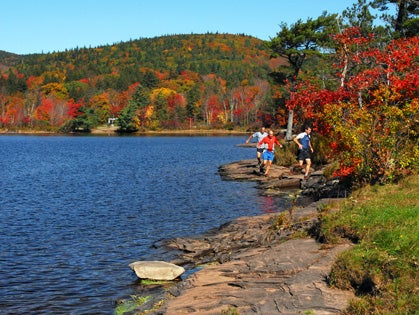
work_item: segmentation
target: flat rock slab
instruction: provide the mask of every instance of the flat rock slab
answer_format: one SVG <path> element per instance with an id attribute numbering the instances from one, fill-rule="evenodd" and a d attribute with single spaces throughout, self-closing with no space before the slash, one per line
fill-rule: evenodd
<path id="1" fill-rule="evenodd" d="M 219 167 L 219 174 L 223 180 L 246 181 L 253 181 L 258 183 L 260 189 L 264 190 L 266 194 L 269 194 L 269 189 L 275 190 L 294 189 L 300 188 L 303 178 L 303 174 L 297 175 L 291 175 L 289 168 L 272 164 L 268 176 L 261 174 L 257 165 L 256 158 L 251 160 L 242 160 L 223 165 Z"/>
<path id="2" fill-rule="evenodd" d="M 242 315 L 251 314 L 269 315 L 274 314 L 313 314 L 320 315 L 341 314 L 354 296 L 353 292 L 340 290 L 330 287 L 326 280 L 334 260 L 339 253 L 350 248 L 352 244 L 344 244 L 326 247 L 310 237 L 294 238 L 292 234 L 304 231 L 311 235 L 318 228 L 319 222 L 318 210 L 334 199 L 322 199 L 307 205 L 293 207 L 284 212 L 286 223 L 274 229 L 274 224 L 278 218 L 278 214 L 267 214 L 258 216 L 238 218 L 200 236 L 177 238 L 163 242 L 164 247 L 181 252 L 173 263 L 180 265 L 196 267 L 202 263 L 204 267 L 184 280 L 171 287 L 167 292 L 164 304 L 158 309 L 147 313 L 155 315 L 197 314 L 201 315 L 238 314 Z M 224 180 L 247 181 L 255 181 L 264 194 L 279 194 L 285 191 L 298 191 L 304 183 L 322 176 L 321 172 L 315 174 L 307 181 L 303 180 L 303 175 L 291 175 L 288 168 L 273 165 L 268 177 L 259 174 L 255 159 L 230 163 L 219 167 L 219 174 Z"/>
<path id="3" fill-rule="evenodd" d="M 164 314 L 197 314 L 206 315 L 219 314 L 230 309 L 235 309 L 238 314 L 304 314 L 310 312 L 318 315 L 339 314 L 353 296 L 352 292 L 330 288 L 324 280 L 330 271 L 331 263 L 336 255 L 351 245 L 340 245 L 330 249 L 323 249 L 315 240 L 307 238 L 291 240 L 273 245 L 250 249 L 235 255 L 234 260 L 218 265 L 208 266 L 193 275 L 184 282 L 179 294 L 176 298 L 168 300 L 165 306 Z"/>
<path id="4" fill-rule="evenodd" d="M 349 244 L 326 247 L 309 237 L 296 239 L 290 238 L 293 232 L 307 229 L 316 224 L 318 214 L 317 209 L 325 204 L 333 204 L 333 199 L 328 200 L 324 199 L 303 207 L 298 207 L 292 212 L 293 223 L 286 230 L 272 231 L 272 223 L 277 214 L 271 214 L 239 218 L 200 238 L 177 238 L 166 245 L 185 251 L 184 261 L 193 261 L 197 263 L 216 262 L 208 264 L 185 280 L 170 289 L 171 296 L 156 314 L 187 314 L 218 315 L 230 309 L 241 315 L 250 314 L 314 314 L 319 315 L 340 314 L 354 295 L 352 291 L 343 291 L 331 287 L 325 282 L 336 255 L 353 246 Z"/>
<path id="5" fill-rule="evenodd" d="M 289 169 L 280 166 L 274 165 L 271 166 L 269 173 L 267 177 L 262 174 L 260 174 L 256 159 L 250 160 L 243 160 L 223 165 L 219 167 L 219 173 L 222 178 L 226 180 L 245 181 L 266 181 L 275 179 L 277 180 L 283 177 L 287 172 L 289 175 Z"/>
<path id="6" fill-rule="evenodd" d="M 129 264 L 129 267 L 136 273 L 137 277 L 141 279 L 162 280 L 169 280 L 167 281 L 173 280 L 177 278 L 185 272 L 184 268 L 180 266 L 162 261 L 140 261 Z"/>

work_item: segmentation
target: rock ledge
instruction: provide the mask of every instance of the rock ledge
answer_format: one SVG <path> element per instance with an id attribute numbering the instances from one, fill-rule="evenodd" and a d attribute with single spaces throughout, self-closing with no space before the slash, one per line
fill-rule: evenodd
<path id="1" fill-rule="evenodd" d="M 345 244 L 327 247 L 319 243 L 311 236 L 296 237 L 296 233 L 300 235 L 314 235 L 319 224 L 318 209 L 326 204 L 332 204 L 333 199 L 322 199 L 303 206 L 296 207 L 282 214 L 274 213 L 251 217 L 242 217 L 227 223 L 201 236 L 175 239 L 165 241 L 160 245 L 179 253 L 172 263 L 198 270 L 186 279 L 168 288 L 165 297 L 165 303 L 159 309 L 146 314 L 183 314 L 218 315 L 231 309 L 241 315 L 250 314 L 302 314 L 309 313 L 319 315 L 340 314 L 353 296 L 353 292 L 340 290 L 330 287 L 326 280 L 336 255 L 350 248 L 352 244 Z M 220 167 L 220 176 L 227 180 L 252 180 L 258 182 L 259 187 L 274 194 L 285 187 L 278 183 L 285 179 L 290 180 L 285 189 L 295 189 L 301 186 L 302 175 L 289 175 L 288 170 L 274 165 L 268 178 L 254 173 L 254 160 L 237 162 Z"/>

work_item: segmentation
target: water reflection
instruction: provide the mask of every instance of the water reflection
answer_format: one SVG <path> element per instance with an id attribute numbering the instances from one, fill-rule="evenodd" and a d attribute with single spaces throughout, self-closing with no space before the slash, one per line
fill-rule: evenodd
<path id="1" fill-rule="evenodd" d="M 274 213 L 282 211 L 289 208 L 292 205 L 287 197 L 287 193 L 282 196 L 261 195 L 257 197 L 257 201 L 260 208 L 262 212 L 267 213 Z"/>

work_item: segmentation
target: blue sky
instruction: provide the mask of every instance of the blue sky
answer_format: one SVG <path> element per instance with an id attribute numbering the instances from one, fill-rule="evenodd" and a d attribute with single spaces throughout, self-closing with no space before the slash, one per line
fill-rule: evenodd
<path id="1" fill-rule="evenodd" d="M 290 25 L 299 19 L 316 18 L 324 11 L 331 13 L 340 13 L 345 9 L 352 6 L 358 0 L 194 0 L 1 0 L 0 5 L 1 14 L 0 23 L 0 50 L 19 54 L 44 53 L 80 47 L 93 47 L 127 41 L 131 39 L 146 38 L 166 35 L 214 32 L 250 35 L 265 40 L 275 37 L 282 21 Z"/>

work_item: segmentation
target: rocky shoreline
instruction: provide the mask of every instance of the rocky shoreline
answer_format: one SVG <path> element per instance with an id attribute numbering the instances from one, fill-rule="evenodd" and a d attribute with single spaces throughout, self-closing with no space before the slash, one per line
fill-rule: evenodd
<path id="1" fill-rule="evenodd" d="M 185 279 L 170 285 L 144 288 L 139 294 L 150 294 L 154 297 L 139 308 L 135 314 L 142 311 L 148 314 L 222 314 L 317 314 L 340 314 L 353 296 L 353 292 L 339 290 L 328 286 L 327 279 L 333 261 L 337 254 L 351 247 L 350 243 L 333 246 L 326 246 L 316 241 L 316 234 L 319 223 L 318 209 L 332 206 L 334 199 L 326 198 L 315 200 L 306 198 L 304 202 L 293 203 L 289 210 L 282 213 L 271 213 L 253 217 L 242 217 L 227 223 L 200 236 L 165 240 L 155 246 L 163 247 L 175 257 L 171 262 L 185 267 L 192 272 Z M 236 162 L 221 166 L 219 170 L 220 176 L 226 180 L 237 180 L 256 181 L 263 194 L 278 195 L 296 191 L 310 193 L 314 185 L 302 180 L 303 175 L 289 175 L 288 169 L 273 165 L 269 177 L 261 176 L 255 170 L 254 159 Z M 316 183 L 318 189 L 326 185 L 320 171 L 312 174 L 312 181 Z"/>

